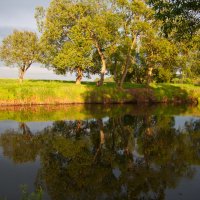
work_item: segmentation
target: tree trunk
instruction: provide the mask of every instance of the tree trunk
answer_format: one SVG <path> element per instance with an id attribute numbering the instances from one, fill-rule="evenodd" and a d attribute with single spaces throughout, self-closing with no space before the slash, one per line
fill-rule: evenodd
<path id="1" fill-rule="evenodd" d="M 147 84 L 148 86 L 151 82 L 152 76 L 153 67 L 149 67 L 147 73 Z"/>
<path id="2" fill-rule="evenodd" d="M 122 77 L 120 83 L 120 85 L 119 85 L 121 89 L 123 86 L 123 84 L 125 80 L 128 70 L 128 65 L 126 65 L 125 68 L 124 73 L 123 71 Z"/>
<path id="3" fill-rule="evenodd" d="M 105 142 L 105 134 L 103 128 L 103 121 L 104 120 L 100 119 L 99 118 L 98 123 L 100 131 L 100 146 L 102 146 Z"/>
<path id="4" fill-rule="evenodd" d="M 99 83 L 100 86 L 103 85 L 104 81 L 104 77 L 106 72 L 106 61 L 103 57 L 102 60 L 102 64 L 101 75 Z"/>
<path id="5" fill-rule="evenodd" d="M 119 82 L 117 74 L 117 59 L 115 59 L 114 70 L 114 80 L 117 85 L 119 84 Z"/>
<path id="6" fill-rule="evenodd" d="M 98 149 L 96 151 L 94 158 L 94 162 L 96 163 L 98 159 L 98 157 L 99 159 L 101 155 L 101 151 L 103 144 L 104 146 L 105 140 L 105 134 L 103 128 L 103 123 L 102 119 L 98 119 L 100 120 L 97 120 L 99 126 L 100 132 L 100 141 Z"/>
<path id="7" fill-rule="evenodd" d="M 131 58 L 131 53 L 132 51 L 135 47 L 136 45 L 137 35 L 136 33 L 133 37 L 132 43 L 127 55 L 124 67 L 126 68 L 124 69 L 120 83 L 120 88 L 122 88 L 124 82 L 128 71 L 129 66 L 130 68 Z"/>
<path id="8" fill-rule="evenodd" d="M 80 67 L 77 69 L 77 73 L 76 84 L 81 84 L 81 82 L 83 75 L 83 71 Z"/>
<path id="9" fill-rule="evenodd" d="M 19 122 L 19 127 L 22 131 L 23 135 L 32 135 L 32 134 L 29 127 L 28 127 L 26 123 L 22 122 L 20 124 Z"/>
<path id="10" fill-rule="evenodd" d="M 100 81 L 97 82 L 98 87 L 99 86 L 103 85 L 105 73 L 106 73 L 106 59 L 104 54 L 101 49 L 101 48 L 97 40 L 94 38 L 96 47 L 98 51 L 99 56 L 100 56 L 102 64 L 101 70 Z"/>
<path id="11" fill-rule="evenodd" d="M 25 69 L 21 68 L 19 70 L 19 82 L 22 83 L 24 79 Z"/>
<path id="12" fill-rule="evenodd" d="M 128 70 L 130 63 L 130 54 L 128 54 L 126 60 L 125 67 L 124 65 L 125 68 L 123 72 L 122 77 L 120 83 L 120 85 L 119 85 L 121 89 L 123 86 L 123 84 L 125 80 Z"/>
<path id="13" fill-rule="evenodd" d="M 104 130 L 100 130 L 100 143 L 102 146 L 105 142 L 105 135 L 103 131 Z"/>

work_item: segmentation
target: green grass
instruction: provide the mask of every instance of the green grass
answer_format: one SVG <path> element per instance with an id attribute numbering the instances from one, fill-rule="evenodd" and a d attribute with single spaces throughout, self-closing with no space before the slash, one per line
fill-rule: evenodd
<path id="1" fill-rule="evenodd" d="M 157 101 L 168 102 L 178 102 L 180 101 L 185 102 L 196 101 L 200 102 L 200 86 L 195 85 L 191 84 L 151 84 L 150 86 L 152 89 L 154 93 L 154 95 Z"/>
<path id="2" fill-rule="evenodd" d="M 102 87 L 96 87 L 95 83 L 84 83 L 81 85 L 76 85 L 72 82 L 56 81 L 40 81 L 28 80 L 21 84 L 16 80 L 8 80 L 0 79 L 0 103 L 3 104 L 46 104 L 50 104 L 73 103 L 86 103 L 84 102 L 93 103 L 100 103 L 105 102 L 103 103 L 111 102 L 132 101 L 132 96 L 124 91 L 120 91 L 112 84 L 106 84 Z"/>
<path id="3" fill-rule="evenodd" d="M 93 83 L 89 82 L 85 82 L 81 85 L 75 85 L 74 82 L 60 81 L 48 81 L 26 80 L 21 84 L 19 84 L 18 80 L 0 79 L 0 105 L 21 105 L 26 104 L 30 105 L 37 104 L 55 104 L 78 103 L 119 103 L 136 102 L 140 94 L 143 95 L 141 99 L 145 99 L 150 100 L 154 102 L 170 102 L 187 101 L 200 99 L 200 86 L 191 85 L 187 84 L 151 84 L 150 86 L 151 92 L 141 92 L 142 91 L 146 91 L 145 85 L 134 84 L 128 83 L 125 84 L 125 90 L 118 89 L 114 83 L 105 83 L 102 87 L 98 87 Z M 134 95 L 129 92 L 132 88 L 137 90 Z"/>

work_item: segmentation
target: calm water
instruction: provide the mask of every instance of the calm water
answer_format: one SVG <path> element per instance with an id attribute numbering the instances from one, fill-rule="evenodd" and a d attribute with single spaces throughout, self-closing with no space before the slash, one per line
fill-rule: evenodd
<path id="1" fill-rule="evenodd" d="M 44 200 L 50 199 L 54 200 L 77 199 L 162 199 L 200 199 L 200 112 L 198 108 L 174 106 L 116 106 L 105 106 L 95 105 L 93 106 L 39 107 L 16 108 L 8 107 L 0 110 L 0 198 L 9 200 L 22 199 L 23 193 L 22 185 L 27 188 L 28 194 L 42 189 Z"/>

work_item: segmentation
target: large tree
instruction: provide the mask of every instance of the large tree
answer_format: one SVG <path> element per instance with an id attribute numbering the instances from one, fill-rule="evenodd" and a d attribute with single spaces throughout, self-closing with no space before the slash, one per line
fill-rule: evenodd
<path id="1" fill-rule="evenodd" d="M 114 76 L 118 86 L 122 87 L 125 81 L 135 80 L 139 82 L 151 81 L 152 74 L 152 70 L 155 69 L 157 74 L 156 80 L 168 81 L 171 80 L 173 74 L 178 68 L 182 67 L 193 69 L 194 73 L 198 73 L 198 61 L 199 53 L 197 45 L 192 47 L 186 46 L 187 49 L 196 49 L 189 52 L 191 58 L 184 63 L 176 64 L 176 57 L 181 57 L 183 54 L 187 56 L 186 52 L 181 52 L 179 42 L 172 37 L 176 31 L 172 28 L 171 37 L 165 38 L 161 28 L 163 24 L 162 18 L 156 20 L 155 15 L 158 15 L 156 0 L 153 3 L 155 10 L 149 5 L 147 0 L 104 0 L 100 1 L 94 0 L 52 0 L 49 8 L 45 11 L 41 6 L 36 9 L 36 17 L 39 29 L 42 34 L 41 38 L 42 50 L 40 56 L 40 60 L 48 66 L 53 67 L 55 71 L 59 73 L 74 72 L 77 74 L 76 82 L 80 83 L 83 76 L 93 73 L 100 74 L 100 81 L 97 83 L 102 86 L 106 72 Z M 165 5 L 160 5 L 159 9 L 164 9 Z M 171 1 L 165 1 L 171 4 Z"/>
<path id="2" fill-rule="evenodd" d="M 182 41 L 177 43 L 177 45 L 179 52 L 178 58 L 179 70 L 180 74 L 182 79 L 189 78 L 195 79 L 196 78 L 200 77 L 200 38 L 200 34 L 196 34 L 196 35 L 192 37 L 190 41 Z"/>
<path id="3" fill-rule="evenodd" d="M 83 72 L 94 71 L 101 74 L 100 86 L 103 82 L 107 67 L 107 61 L 112 51 L 114 51 L 114 45 L 117 38 L 119 25 L 119 18 L 117 14 L 113 12 L 110 5 L 110 1 L 104 0 L 106 1 L 97 2 L 92 0 L 78 1 L 68 0 L 70 1 L 60 0 L 58 1 L 52 1 L 46 12 L 46 19 L 44 20 L 42 16 L 44 12 L 37 8 L 36 16 L 38 24 L 42 24 L 43 33 L 41 38 L 41 42 L 43 47 L 42 60 L 46 65 L 51 66 L 58 71 L 77 71 L 77 81 Z M 96 70 L 92 69 L 95 64 L 96 66 Z M 96 58 L 95 55 L 99 55 Z M 40 25 L 39 27 L 41 31 Z"/>
<path id="4" fill-rule="evenodd" d="M 73 26 L 70 30 L 68 34 L 70 40 L 66 41 L 65 42 L 59 52 L 54 58 L 52 64 L 57 67 L 54 69 L 58 72 L 64 73 L 69 72 L 75 72 L 76 74 L 76 84 L 80 84 L 82 79 L 84 75 L 88 76 L 90 69 L 93 65 L 92 58 L 92 49 L 91 42 L 86 40 L 85 37 L 87 37 L 85 32 L 84 36 L 79 26 Z"/>
<path id="5" fill-rule="evenodd" d="M 46 11 L 45 20 L 44 17 L 44 9 L 39 7 L 36 11 L 36 18 L 38 23 L 38 27 L 42 34 L 40 42 L 42 47 L 41 52 L 40 59 L 46 66 L 51 67 L 58 73 L 64 74 L 67 72 L 76 72 L 77 76 L 76 83 L 80 83 L 84 73 L 92 66 L 91 58 L 92 60 L 91 51 L 92 49 L 90 43 L 86 43 L 85 35 L 82 34 L 80 29 L 77 25 L 78 21 L 87 15 L 88 9 L 88 5 L 80 1 L 76 1 L 68 0 L 70 1 L 60 0 L 57 1 L 53 0 L 50 5 Z"/>
<path id="6" fill-rule="evenodd" d="M 140 39 L 145 36 L 146 32 L 150 32 L 151 26 L 153 22 L 153 11 L 148 6 L 145 1 L 139 0 L 133 1 L 119 0 L 121 1 L 116 1 L 116 12 L 120 15 L 122 19 L 122 23 L 120 29 L 118 30 L 120 34 L 120 41 L 117 50 L 114 54 L 114 58 L 113 62 L 116 63 L 113 65 L 117 68 L 121 68 L 118 70 L 114 69 L 115 72 L 118 71 L 118 78 L 119 86 L 122 87 L 127 75 L 128 71 L 135 66 L 136 62 L 136 58 L 137 52 L 138 49 L 140 44 L 139 43 Z M 119 67 L 117 66 L 120 65 Z"/>
<path id="7" fill-rule="evenodd" d="M 95 65 L 98 66 L 100 65 L 100 70 L 98 71 L 100 74 L 100 80 L 98 84 L 102 85 L 104 81 L 104 77 L 106 73 L 106 71 L 109 71 L 108 65 L 110 58 L 111 55 L 116 52 L 117 47 L 119 44 L 119 35 L 120 37 L 119 29 L 121 28 L 122 20 L 121 16 L 116 12 L 115 8 L 113 7 L 116 5 L 111 2 L 113 1 L 103 0 L 105 1 L 98 2 L 94 1 L 90 1 L 91 11 L 91 13 L 80 22 L 80 27 L 88 33 L 88 41 L 92 41 L 92 45 L 94 50 L 93 59 Z"/>
<path id="8" fill-rule="evenodd" d="M 165 38 L 158 36 L 156 31 L 155 30 L 150 33 L 152 34 L 147 34 L 146 37 L 142 38 L 141 43 L 141 48 L 139 54 L 142 66 L 145 68 L 145 75 L 147 83 L 149 85 L 152 80 L 153 76 L 158 80 L 156 81 L 163 82 L 168 82 L 172 79 L 174 74 L 175 74 L 178 67 L 177 65 L 177 61 L 178 51 L 175 44 L 169 41 Z M 155 73 L 153 72 L 157 72 L 157 76 L 155 77 Z"/>
<path id="9" fill-rule="evenodd" d="M 32 64 L 37 61 L 38 55 L 39 46 L 38 45 L 38 39 L 36 33 L 35 33 L 28 31 L 21 31 L 15 30 L 14 32 L 3 40 L 0 49 L 0 57 L 2 61 L 4 61 L 5 65 L 10 66 L 15 66 L 19 68 L 19 78 L 20 82 L 22 82 L 24 77 L 25 72 L 29 69 Z"/>

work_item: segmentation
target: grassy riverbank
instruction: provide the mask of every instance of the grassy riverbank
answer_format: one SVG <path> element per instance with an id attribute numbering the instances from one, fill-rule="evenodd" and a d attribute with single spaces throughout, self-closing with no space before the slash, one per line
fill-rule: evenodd
<path id="1" fill-rule="evenodd" d="M 130 84 L 125 84 L 125 88 L 121 90 L 116 87 L 114 83 L 105 83 L 103 87 L 98 87 L 93 83 L 84 83 L 81 85 L 76 85 L 72 82 L 58 81 L 44 81 L 26 80 L 23 84 L 19 84 L 18 80 L 0 79 L 0 105 L 19 105 L 50 104 L 56 104 L 79 103 L 110 103 L 149 102 L 172 102 L 177 103 L 184 102 L 196 102 L 198 98 L 200 101 L 200 86 L 191 85 L 187 84 L 153 84 L 147 89 L 144 85 Z"/>

